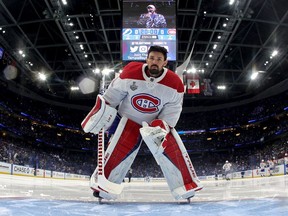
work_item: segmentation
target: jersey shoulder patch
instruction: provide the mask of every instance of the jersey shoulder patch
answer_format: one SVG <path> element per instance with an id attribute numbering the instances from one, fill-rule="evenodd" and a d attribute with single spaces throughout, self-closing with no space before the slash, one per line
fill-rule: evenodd
<path id="1" fill-rule="evenodd" d="M 184 92 L 184 85 L 181 80 L 179 76 L 175 73 L 172 71 L 168 69 L 166 76 L 162 79 L 159 83 L 167 86 L 176 90 L 177 92 L 182 93 Z"/>
<path id="2" fill-rule="evenodd" d="M 122 73 L 120 74 L 120 78 L 123 79 L 129 79 L 144 80 L 144 78 L 142 72 L 142 68 L 144 63 L 138 62 L 130 62 L 130 63 L 126 65 L 123 69 Z"/>

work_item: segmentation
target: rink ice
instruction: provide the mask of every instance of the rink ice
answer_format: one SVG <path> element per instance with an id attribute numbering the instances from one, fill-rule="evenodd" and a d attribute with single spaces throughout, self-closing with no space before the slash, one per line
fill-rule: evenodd
<path id="1" fill-rule="evenodd" d="M 126 215 L 180 215 L 193 215 L 197 214 L 206 215 L 252 215 L 259 214 L 260 216 L 273 214 L 279 216 L 288 215 L 288 176 L 267 177 L 251 179 L 238 179 L 229 181 L 223 180 L 202 181 L 204 188 L 195 195 L 190 204 L 183 200 L 181 202 L 175 201 L 171 195 L 166 182 L 138 182 L 124 183 L 124 190 L 117 200 L 113 201 L 103 201 L 102 205 L 98 203 L 98 199 L 93 197 L 87 181 L 47 179 L 41 178 L 17 176 L 0 174 L 0 216 L 37 215 L 57 215 L 61 216 L 66 215 Z"/>

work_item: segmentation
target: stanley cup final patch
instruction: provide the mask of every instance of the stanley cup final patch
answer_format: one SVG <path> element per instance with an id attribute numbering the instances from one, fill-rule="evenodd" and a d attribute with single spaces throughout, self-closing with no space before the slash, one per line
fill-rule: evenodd
<path id="1" fill-rule="evenodd" d="M 134 91 L 139 87 L 136 85 L 136 81 L 135 83 L 134 81 L 132 85 L 130 85 L 130 89 L 133 91 Z"/>

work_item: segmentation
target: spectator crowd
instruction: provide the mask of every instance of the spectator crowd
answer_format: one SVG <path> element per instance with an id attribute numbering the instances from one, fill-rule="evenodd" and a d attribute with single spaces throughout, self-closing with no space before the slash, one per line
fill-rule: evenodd
<path id="1" fill-rule="evenodd" d="M 220 109 L 211 111 L 190 113 L 183 113 L 176 128 L 179 133 L 188 152 L 198 175 L 211 175 L 222 172 L 223 163 L 227 160 L 231 162 L 233 171 L 239 171 L 251 169 L 258 167 L 261 160 L 266 160 L 283 158 L 288 151 L 288 91 L 278 95 L 251 103 L 240 106 Z M 91 175 L 96 165 L 97 157 L 97 136 L 90 134 L 85 134 L 80 127 L 80 123 L 87 113 L 87 111 L 61 107 L 33 100 L 6 90 L 2 87 L 0 97 L 0 161 L 10 163 L 37 168 L 80 174 Z M 132 166 L 133 170 L 133 177 L 163 177 L 162 172 L 144 142 Z M 106 134 L 107 140 L 110 134 Z"/>

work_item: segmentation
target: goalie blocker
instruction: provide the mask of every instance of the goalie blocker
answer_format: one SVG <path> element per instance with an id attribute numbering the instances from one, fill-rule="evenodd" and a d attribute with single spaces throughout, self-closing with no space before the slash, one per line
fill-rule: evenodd
<path id="1" fill-rule="evenodd" d="M 196 191 L 201 190 L 203 187 L 200 182 L 197 176 L 194 168 L 189 156 L 183 143 L 177 132 L 174 128 L 170 129 L 166 122 L 158 119 L 151 122 L 151 127 L 144 123 L 142 128 L 140 130 L 143 139 L 152 153 L 161 169 L 166 179 L 172 194 L 176 200 L 181 199 L 188 199 L 194 196 Z"/>
<path id="2" fill-rule="evenodd" d="M 101 95 L 98 95 L 96 101 L 95 105 L 82 122 L 81 125 L 83 129 L 86 133 L 90 132 L 96 134 L 98 134 L 101 129 L 107 130 L 112 124 L 117 114 L 117 110 L 111 106 L 107 105 L 105 101 Z"/>

